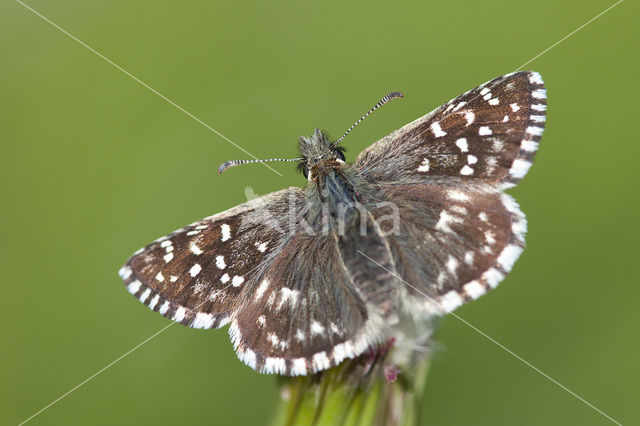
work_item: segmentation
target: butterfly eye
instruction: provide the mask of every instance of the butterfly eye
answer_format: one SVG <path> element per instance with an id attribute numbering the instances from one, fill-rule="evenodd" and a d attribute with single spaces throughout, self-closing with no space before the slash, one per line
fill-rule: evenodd
<path id="1" fill-rule="evenodd" d="M 304 177 L 308 179 L 308 175 L 309 171 L 307 166 L 306 161 L 302 161 L 297 164 L 297 168 L 298 172 L 301 172 L 304 176 Z"/>
<path id="2" fill-rule="evenodd" d="M 340 150 L 337 150 L 336 152 L 337 158 L 341 160 L 341 161 L 345 161 L 345 157 L 344 153 Z"/>

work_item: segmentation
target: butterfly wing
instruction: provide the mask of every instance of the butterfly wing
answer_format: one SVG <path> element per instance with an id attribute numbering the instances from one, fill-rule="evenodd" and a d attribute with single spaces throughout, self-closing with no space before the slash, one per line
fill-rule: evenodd
<path id="1" fill-rule="evenodd" d="M 245 293 L 241 308 L 230 326 L 230 333 L 237 352 L 242 360 L 253 368 L 261 372 L 289 375 L 302 375 L 314 373 L 331 367 L 346 359 L 359 355 L 383 336 L 386 325 L 376 304 L 368 303 L 367 294 L 353 285 L 352 277 L 348 275 L 339 255 L 334 236 L 311 235 L 301 232 L 284 246 L 279 255 L 263 273 L 256 291 Z"/>
<path id="2" fill-rule="evenodd" d="M 402 290 L 405 308 L 418 317 L 451 312 L 465 302 L 478 298 L 497 285 L 511 269 L 524 247 L 526 220 L 515 201 L 508 195 L 491 188 L 444 188 L 440 185 L 414 184 L 386 186 L 378 193 L 378 198 L 392 200 L 400 212 L 398 222 L 392 227 L 390 221 L 380 219 L 389 212 L 382 209 L 372 209 L 377 220 L 386 225 L 387 242 L 390 246 L 397 272 L 406 284 Z"/>
<path id="3" fill-rule="evenodd" d="M 392 133 L 361 152 L 354 163 L 369 180 L 379 182 L 423 183 L 436 181 L 453 184 L 478 183 L 499 184 L 501 189 L 515 185 L 528 172 L 544 128 L 546 109 L 546 90 L 539 74 L 531 71 L 523 71 L 499 77 L 461 95 L 422 117 Z"/>
<path id="4" fill-rule="evenodd" d="M 201 220 L 159 239 L 135 253 L 119 271 L 129 292 L 150 308 L 175 321 L 194 328 L 218 328 L 228 323 L 237 309 L 241 294 L 250 286 L 256 269 L 271 261 L 278 248 L 290 237 L 291 231 L 281 218 L 286 217 L 289 210 L 298 211 L 302 210 L 303 192 L 300 188 L 291 188 L 258 198 L 226 211 Z"/>
<path id="5" fill-rule="evenodd" d="M 229 333 L 239 358 L 259 372 L 289 375 L 304 375 L 323 370 L 362 353 L 382 336 L 385 325 L 381 313 L 366 303 L 379 295 L 356 289 L 339 256 L 337 242 L 333 236 L 317 235 L 306 219 L 310 209 L 302 189 L 291 188 L 255 199 L 232 209 L 194 223 L 154 242 L 133 255 L 119 271 L 128 290 L 144 304 L 168 318 L 187 326 L 197 328 L 217 328 L 231 322 Z"/>
<path id="6" fill-rule="evenodd" d="M 501 190 L 515 185 L 528 171 L 543 131 L 546 107 L 546 93 L 540 74 L 533 72 L 523 71 L 496 78 L 456 98 L 377 142 L 361 153 L 354 164 L 365 178 L 378 184 L 380 191 L 374 198 L 389 201 L 398 207 L 399 217 L 395 232 L 388 232 L 387 240 L 393 254 L 396 269 L 407 285 L 404 289 L 406 306 L 417 315 L 449 313 L 466 301 L 477 298 L 498 284 L 510 270 L 523 249 L 526 221 L 516 202 Z M 386 213 L 373 207 L 374 216 L 379 217 Z"/>

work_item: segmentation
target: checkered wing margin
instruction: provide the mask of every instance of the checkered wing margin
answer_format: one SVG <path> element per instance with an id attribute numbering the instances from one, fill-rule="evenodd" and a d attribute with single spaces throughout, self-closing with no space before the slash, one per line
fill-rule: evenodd
<path id="1" fill-rule="evenodd" d="M 367 148 L 357 158 L 355 164 L 369 180 L 379 183 L 400 181 L 418 183 L 437 182 L 461 184 L 470 183 L 485 183 L 496 184 L 501 188 L 507 188 L 516 184 L 527 172 L 531 164 L 544 128 L 546 109 L 546 90 L 539 74 L 531 71 L 521 71 L 496 78 L 450 101 L 428 114 L 408 124 Z"/>

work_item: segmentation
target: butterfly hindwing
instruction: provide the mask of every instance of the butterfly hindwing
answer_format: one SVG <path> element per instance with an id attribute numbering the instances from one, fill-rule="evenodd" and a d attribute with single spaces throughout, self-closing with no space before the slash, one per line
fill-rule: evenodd
<path id="1" fill-rule="evenodd" d="M 355 164 L 368 179 L 379 182 L 401 181 L 405 183 L 418 183 L 437 180 L 444 181 L 458 178 L 462 181 L 475 181 L 497 184 L 502 188 L 513 186 L 525 175 L 531 164 L 544 128 L 546 111 L 546 91 L 539 73 L 523 71 L 496 78 L 450 101 L 428 114 L 406 125 L 365 149 L 357 158 Z"/>
<path id="2" fill-rule="evenodd" d="M 465 302 L 477 298 L 496 286 L 512 268 L 513 264 L 524 248 L 524 237 L 526 230 L 526 220 L 513 199 L 508 195 L 489 187 L 456 187 L 448 188 L 437 185 L 415 184 L 389 186 L 382 190 L 378 197 L 394 200 L 401 212 L 397 226 L 387 237 L 398 273 L 408 285 L 402 290 L 410 297 L 404 301 L 410 311 L 418 315 L 429 313 L 441 314 L 450 312 Z"/>
<path id="3" fill-rule="evenodd" d="M 241 308 L 230 326 L 231 339 L 240 358 L 247 364 L 260 372 L 293 375 L 311 374 L 338 364 L 346 358 L 351 358 L 360 354 L 384 335 L 384 324 L 381 314 L 353 284 L 340 259 L 334 236 L 310 235 L 301 232 L 283 246 L 278 257 L 265 269 L 255 290 L 244 295 Z"/>

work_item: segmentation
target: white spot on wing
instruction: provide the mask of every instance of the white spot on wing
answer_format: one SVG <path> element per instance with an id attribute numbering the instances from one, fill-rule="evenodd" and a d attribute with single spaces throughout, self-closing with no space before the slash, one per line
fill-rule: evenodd
<path id="1" fill-rule="evenodd" d="M 206 313 L 199 312 L 197 313 L 191 326 L 192 328 L 205 329 L 210 329 L 213 325 L 214 319 L 213 315 Z"/>
<path id="2" fill-rule="evenodd" d="M 151 310 L 153 310 L 157 304 L 160 298 L 160 295 L 158 294 L 156 294 L 152 299 L 148 305 Z"/>
<path id="3" fill-rule="evenodd" d="M 120 275 L 122 279 L 128 279 L 132 273 L 132 271 L 130 267 L 126 266 L 124 267 L 122 267 L 119 271 L 119 275 Z"/>
<path id="4" fill-rule="evenodd" d="M 221 232 L 222 234 L 221 241 L 225 242 L 226 241 L 230 239 L 231 235 L 231 229 L 229 225 L 227 224 L 223 224 L 221 227 Z"/>
<path id="5" fill-rule="evenodd" d="M 315 371 L 318 371 L 326 369 L 330 367 L 330 361 L 326 354 L 327 353 L 323 351 L 315 354 L 314 355 L 312 359 Z"/>
<path id="6" fill-rule="evenodd" d="M 465 118 L 467 122 L 466 126 L 468 126 L 473 123 L 475 119 L 475 115 L 473 112 L 469 111 L 465 113 Z"/>
<path id="7" fill-rule="evenodd" d="M 540 74 L 537 72 L 531 72 L 529 75 L 529 82 L 532 84 L 536 84 L 540 85 L 544 84 Z"/>
<path id="8" fill-rule="evenodd" d="M 202 268 L 201 265 L 200 265 L 196 263 L 190 268 L 189 273 L 192 277 L 196 277 L 194 276 L 198 275 Z"/>
<path id="9" fill-rule="evenodd" d="M 517 112 L 520 108 L 520 106 L 516 103 L 511 103 L 510 106 L 513 112 Z"/>
<path id="10" fill-rule="evenodd" d="M 462 175 L 469 176 L 467 175 L 472 175 L 474 172 L 474 170 L 470 167 L 467 165 L 466 165 L 461 169 L 460 174 Z"/>
<path id="11" fill-rule="evenodd" d="M 233 277 L 232 281 L 232 285 L 235 287 L 239 287 L 244 281 L 244 277 L 242 276 L 237 276 L 237 275 Z"/>
<path id="12" fill-rule="evenodd" d="M 164 281 L 164 277 L 160 271 L 156 276 L 156 280 L 161 282 Z"/>
<path id="13" fill-rule="evenodd" d="M 219 255 L 217 256 L 216 257 L 216 266 L 217 268 L 222 270 L 223 269 L 226 267 L 226 264 L 224 260 L 224 256 L 220 255 Z"/>
<path id="14" fill-rule="evenodd" d="M 467 103 L 463 101 L 459 103 L 458 103 L 453 110 L 454 112 L 458 110 Z"/>
<path id="15" fill-rule="evenodd" d="M 165 254 L 163 258 L 165 262 L 166 263 L 170 262 L 173 258 L 174 256 L 172 252 Z"/>
<path id="16" fill-rule="evenodd" d="M 192 242 L 190 245 L 190 250 L 193 254 L 198 255 L 202 254 L 203 253 L 201 249 L 194 243 Z"/>
<path id="17" fill-rule="evenodd" d="M 417 168 L 418 172 L 428 172 L 430 169 L 430 163 L 428 158 L 425 158 L 422 162 L 420 166 Z"/>
<path id="18" fill-rule="evenodd" d="M 491 288 L 495 288 L 504 277 L 505 276 L 501 272 L 494 268 L 492 268 L 485 272 L 486 273 L 482 276 L 487 280 L 487 282 Z"/>
<path id="19" fill-rule="evenodd" d="M 222 283 L 226 283 L 230 280 L 230 276 L 226 273 L 220 278 L 220 280 Z"/>
<path id="20" fill-rule="evenodd" d="M 127 286 L 128 291 L 132 294 L 135 294 L 140 288 L 142 284 L 139 280 L 136 280 L 132 282 Z"/>
<path id="21" fill-rule="evenodd" d="M 286 363 L 284 358 L 271 357 L 267 357 L 265 360 L 264 371 L 268 373 L 283 374 L 286 372 Z"/>
<path id="22" fill-rule="evenodd" d="M 487 126 L 481 126 L 479 129 L 478 134 L 481 136 L 491 135 L 492 133 L 491 129 Z"/>
<path id="23" fill-rule="evenodd" d="M 449 198 L 458 201 L 467 201 L 471 198 L 467 195 L 463 192 L 458 190 L 451 190 L 447 192 L 448 199 Z"/>
<path id="24" fill-rule="evenodd" d="M 473 265 L 475 253 L 472 251 L 467 251 L 465 254 L 464 260 L 467 265 Z"/>
<path id="25" fill-rule="evenodd" d="M 516 159 L 512 164 L 512 166 L 509 172 L 512 177 L 520 179 L 524 177 L 528 171 L 532 164 L 532 163 L 526 160 L 522 159 Z"/>
<path id="26" fill-rule="evenodd" d="M 493 98 L 489 100 L 488 101 L 489 104 L 494 106 L 499 104 L 499 99 L 497 98 Z"/>
<path id="27" fill-rule="evenodd" d="M 316 335 L 324 333 L 325 329 L 326 328 L 319 323 L 320 322 L 313 320 L 315 321 L 312 321 L 310 330 L 311 330 L 312 335 Z"/>
<path id="28" fill-rule="evenodd" d="M 517 245 L 509 244 L 504 249 L 500 255 L 497 260 L 498 264 L 502 267 L 502 269 L 508 272 L 512 269 L 513 265 L 522 252 L 523 248 Z"/>
<path id="29" fill-rule="evenodd" d="M 465 138 L 461 138 L 456 141 L 456 144 L 462 152 L 467 152 L 468 150 L 468 146 L 467 139 Z"/>
<path id="30" fill-rule="evenodd" d="M 433 122 L 430 127 L 435 137 L 441 137 L 446 135 L 447 133 L 443 131 L 439 123 L 440 122 Z"/>
<path id="31" fill-rule="evenodd" d="M 440 214 L 438 222 L 436 224 L 435 228 L 439 230 L 447 233 L 451 233 L 453 232 L 449 225 L 460 222 L 460 219 L 450 214 L 446 210 L 442 210 Z"/>
<path id="32" fill-rule="evenodd" d="M 475 281 L 471 281 L 463 287 L 467 295 L 469 295 L 472 299 L 476 299 L 484 294 L 485 294 L 486 290 L 485 289 L 479 282 Z"/>
<path id="33" fill-rule="evenodd" d="M 264 315 L 262 315 L 258 317 L 258 322 L 263 328 L 266 324 L 266 319 Z"/>
<path id="34" fill-rule="evenodd" d="M 295 358 L 292 363 L 291 374 L 294 375 L 306 375 L 307 373 L 306 359 L 304 358 Z"/>
<path id="35" fill-rule="evenodd" d="M 461 296 L 455 291 L 450 291 L 440 298 L 440 302 L 441 306 L 446 312 L 450 312 L 454 310 L 463 304 L 463 300 Z"/>
<path id="36" fill-rule="evenodd" d="M 149 296 L 151 292 L 151 289 L 147 288 L 141 295 L 139 299 L 140 301 L 140 302 L 144 303 Z"/>
<path id="37" fill-rule="evenodd" d="M 299 290 L 292 290 L 288 288 L 284 287 L 280 289 L 280 300 L 278 304 L 277 309 L 281 309 L 284 304 L 288 301 L 292 307 L 295 307 L 299 293 Z"/>
<path id="38" fill-rule="evenodd" d="M 256 301 L 260 300 L 270 283 L 267 279 L 263 279 L 260 284 L 256 291 L 255 298 Z"/>
<path id="39" fill-rule="evenodd" d="M 546 99 L 546 89 L 537 89 L 532 92 L 532 97 L 538 99 Z"/>
<path id="40" fill-rule="evenodd" d="M 455 275 L 459 264 L 458 260 L 453 256 L 449 255 L 449 257 L 447 261 L 446 266 L 450 273 Z"/>
<path id="41" fill-rule="evenodd" d="M 249 349 L 245 349 L 245 350 L 242 356 L 242 360 L 249 366 L 255 370 L 257 366 L 256 361 L 256 357 L 255 352 Z"/>
<path id="42" fill-rule="evenodd" d="M 181 322 L 184 318 L 186 313 L 186 311 L 185 307 L 180 306 L 176 311 L 173 316 L 172 319 L 177 322 Z"/>
<path id="43" fill-rule="evenodd" d="M 163 316 L 167 312 L 170 306 L 170 302 L 169 301 L 165 301 L 165 302 L 159 309 L 159 314 L 160 312 Z"/>

